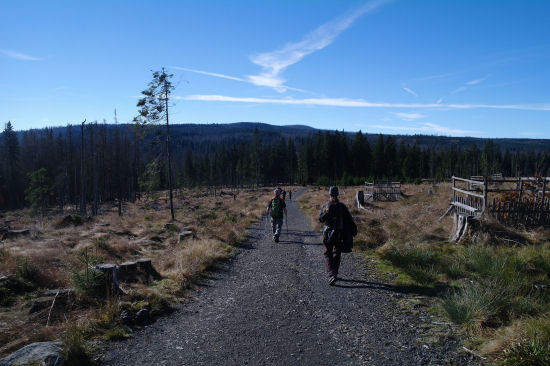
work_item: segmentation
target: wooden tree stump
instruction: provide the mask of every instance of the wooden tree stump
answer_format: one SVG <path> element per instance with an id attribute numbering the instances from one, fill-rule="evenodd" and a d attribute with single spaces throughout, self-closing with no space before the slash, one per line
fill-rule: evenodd
<path id="1" fill-rule="evenodd" d="M 99 264 L 94 267 L 103 273 L 105 277 L 106 289 L 106 295 L 109 297 L 118 294 L 119 291 L 116 265 L 112 264 Z"/>
<path id="2" fill-rule="evenodd" d="M 153 268 L 151 258 L 141 258 L 136 260 L 138 272 L 141 274 L 145 276 L 147 283 L 151 277 L 154 279 L 160 279 L 161 277 L 159 273 Z"/>
<path id="3" fill-rule="evenodd" d="M 364 192 L 361 190 L 360 190 L 356 192 L 355 203 L 357 207 L 357 208 L 364 209 L 365 209 L 364 204 L 365 206 L 365 199 Z"/>
<path id="4" fill-rule="evenodd" d="M 193 237 L 194 235 L 193 231 L 187 230 L 189 231 L 184 231 L 178 234 L 178 243 L 180 243 L 186 239 L 186 238 Z"/>
<path id="5" fill-rule="evenodd" d="M 28 229 L 24 229 L 20 230 L 8 230 L 7 232 L 7 236 L 8 238 L 12 238 L 22 236 L 30 235 L 30 230 Z"/>
<path id="6" fill-rule="evenodd" d="M 118 280 L 122 282 L 135 282 L 137 279 L 137 273 L 138 271 L 137 262 L 129 261 L 120 264 L 118 270 Z"/>

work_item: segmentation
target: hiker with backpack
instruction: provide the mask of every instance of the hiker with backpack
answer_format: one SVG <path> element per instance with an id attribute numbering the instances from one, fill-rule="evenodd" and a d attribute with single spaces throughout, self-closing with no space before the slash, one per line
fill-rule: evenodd
<path id="1" fill-rule="evenodd" d="M 322 206 L 319 218 L 320 222 L 325 224 L 323 234 L 324 254 L 327 272 L 329 277 L 328 284 L 333 286 L 337 279 L 341 258 L 341 252 L 350 252 L 353 245 L 353 238 L 357 233 L 357 228 L 347 207 L 338 200 L 339 191 L 338 187 L 334 186 L 329 189 L 330 199 Z"/>
<path id="2" fill-rule="evenodd" d="M 287 213 L 285 200 L 281 196 L 281 189 L 277 188 L 274 192 L 274 196 L 270 200 L 265 213 L 270 213 L 271 217 L 272 230 L 273 234 L 273 239 L 276 243 L 279 242 L 279 238 L 284 221 L 284 217 Z"/>

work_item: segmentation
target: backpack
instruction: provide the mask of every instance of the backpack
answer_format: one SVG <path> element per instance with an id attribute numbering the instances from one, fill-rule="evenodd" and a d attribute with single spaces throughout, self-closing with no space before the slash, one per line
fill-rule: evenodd
<path id="1" fill-rule="evenodd" d="M 272 203 L 271 212 L 271 216 L 274 218 L 282 218 L 283 216 L 283 210 L 282 203 L 280 198 L 274 197 L 271 202 Z"/>

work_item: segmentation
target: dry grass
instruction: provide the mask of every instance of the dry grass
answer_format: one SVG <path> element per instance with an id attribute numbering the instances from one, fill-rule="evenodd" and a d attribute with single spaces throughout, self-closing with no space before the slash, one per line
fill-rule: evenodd
<path id="1" fill-rule="evenodd" d="M 203 190 L 180 190 L 175 199 L 176 220 L 171 227 L 165 225 L 170 222 L 168 204 L 165 192 L 160 192 L 155 199 L 145 199 L 135 204 L 123 204 L 123 217 L 118 217 L 116 206 L 104 205 L 96 218 L 84 221 L 81 225 L 60 224 L 64 216 L 54 215 L 43 218 L 32 218 L 23 211 L 9 212 L 4 214 L 6 220 L 12 220 L 12 228 L 29 228 L 32 235 L 0 241 L 0 275 L 20 275 L 23 271 L 33 278 L 24 279 L 29 286 L 23 291 L 12 296 L 13 302 L 0 308 L 0 357 L 23 345 L 34 341 L 59 338 L 62 331 L 73 326 L 77 319 L 99 320 L 105 311 L 101 302 L 82 303 L 65 316 L 66 320 L 47 327 L 41 321 L 29 318 L 28 311 L 32 301 L 46 288 L 73 288 L 72 272 L 82 270 L 83 265 L 77 258 L 86 248 L 93 263 L 119 263 L 143 257 L 151 258 L 155 268 L 164 279 L 148 284 L 122 284 L 125 291 L 136 301 L 141 298 L 162 299 L 162 303 L 180 298 L 195 278 L 217 262 L 231 256 L 235 246 L 245 237 L 247 228 L 260 219 L 271 193 L 270 189 L 240 192 L 234 201 L 232 196 L 207 196 Z M 193 230 L 194 236 L 178 243 L 178 231 Z"/>

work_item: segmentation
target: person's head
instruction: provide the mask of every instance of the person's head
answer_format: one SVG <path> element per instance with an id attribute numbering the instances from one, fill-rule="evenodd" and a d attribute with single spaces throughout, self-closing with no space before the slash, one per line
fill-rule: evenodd
<path id="1" fill-rule="evenodd" d="M 274 192 L 275 196 L 279 196 L 281 193 L 281 192 L 280 188 L 278 188 L 274 190 Z"/>
<path id="2" fill-rule="evenodd" d="M 329 189 L 329 194 L 332 201 L 336 201 L 338 199 L 339 191 L 337 186 L 331 186 Z"/>

